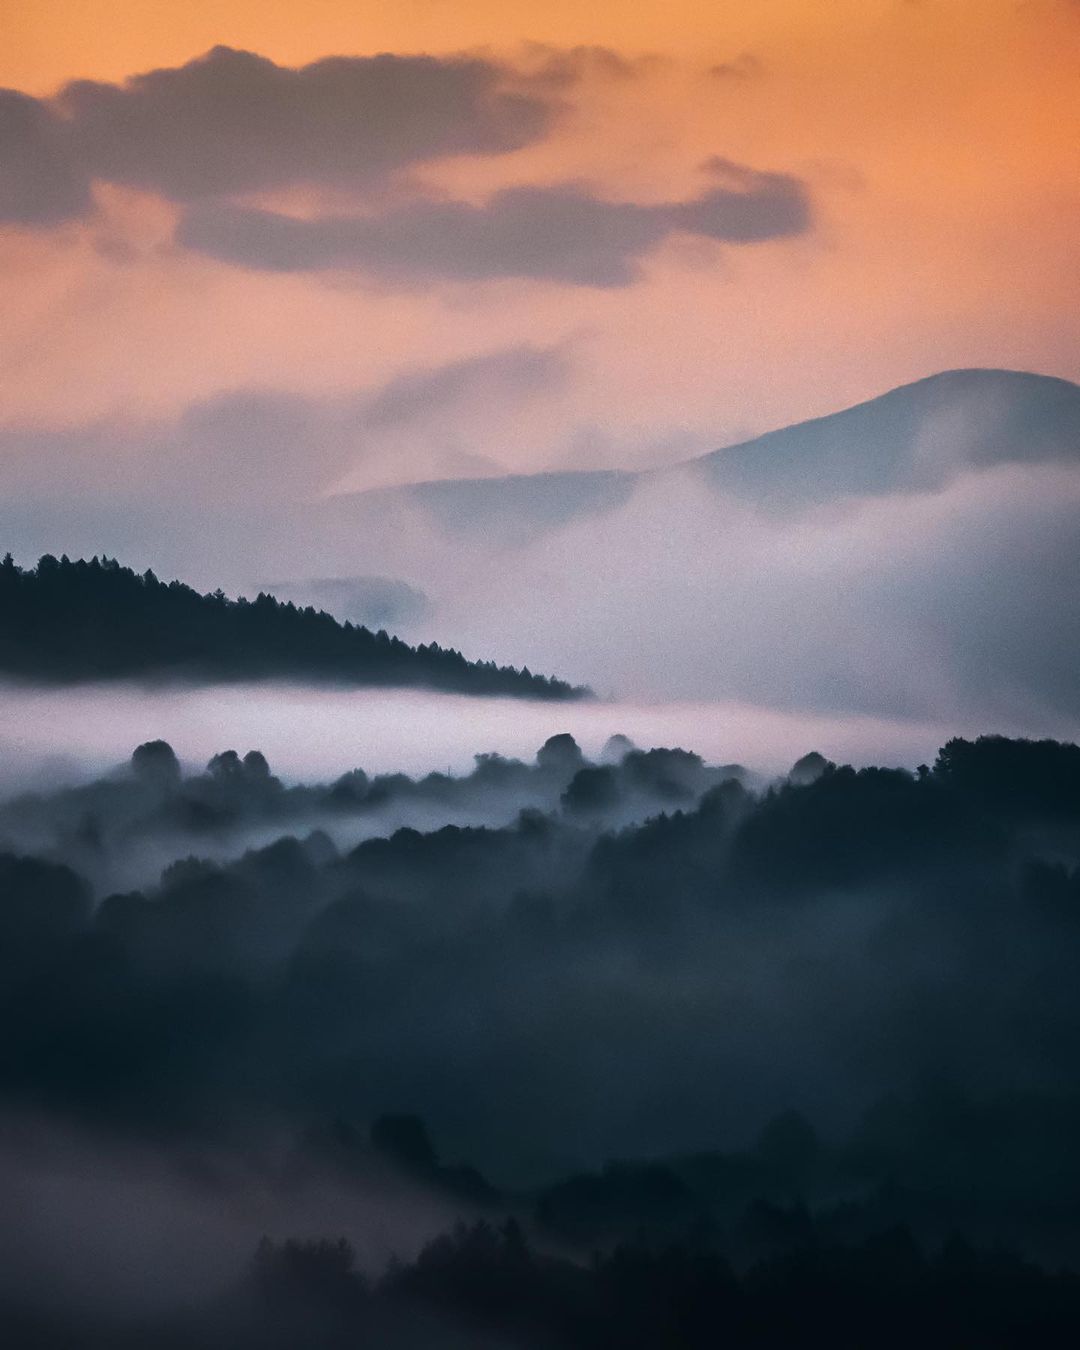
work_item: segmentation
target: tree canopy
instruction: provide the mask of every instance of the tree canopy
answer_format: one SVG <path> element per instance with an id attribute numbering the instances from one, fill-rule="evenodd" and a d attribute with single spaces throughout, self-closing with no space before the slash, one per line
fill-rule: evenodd
<path id="1" fill-rule="evenodd" d="M 64 683 L 131 678 L 241 680 L 273 678 L 337 683 L 349 686 L 413 686 L 454 693 L 564 700 L 587 696 L 588 691 L 557 679 L 489 661 L 468 661 L 459 651 L 433 643 L 412 646 L 386 632 L 336 620 L 328 613 L 282 601 L 263 591 L 253 600 L 227 598 L 220 590 L 206 595 L 179 581 L 162 582 L 150 571 L 140 574 L 106 557 L 74 561 L 45 554 L 34 569 L 20 568 L 8 553 L 0 567 L 0 671 L 19 678 Z"/>

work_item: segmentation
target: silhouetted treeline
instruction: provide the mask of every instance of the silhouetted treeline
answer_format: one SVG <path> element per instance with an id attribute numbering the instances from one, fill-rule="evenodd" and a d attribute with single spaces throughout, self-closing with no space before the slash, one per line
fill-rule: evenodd
<path id="1" fill-rule="evenodd" d="M 1080 1336 L 1080 1275 L 1067 1271 L 1049 1272 L 1005 1250 L 976 1248 L 958 1236 L 928 1253 L 901 1225 L 854 1244 L 808 1240 L 739 1272 L 699 1234 L 656 1250 L 630 1241 L 583 1264 L 537 1250 L 513 1220 L 462 1224 L 426 1245 L 416 1258 L 372 1279 L 356 1268 L 354 1251 L 345 1239 L 262 1241 L 247 1273 L 216 1298 L 182 1312 L 135 1319 L 120 1312 L 79 1311 L 12 1299 L 0 1310 L 10 1350 L 136 1349 L 151 1344 L 164 1350 L 352 1350 L 374 1345 L 383 1350 L 535 1350 L 539 1346 L 569 1350 L 711 1350 L 718 1345 L 757 1350 L 826 1346 L 839 1350 L 923 1346 L 938 1350 L 1072 1350 Z"/>
<path id="2" fill-rule="evenodd" d="M 395 1271 L 373 1290 L 373 1301 L 437 1310 L 449 1324 L 512 1344 L 597 1348 L 711 1347 L 721 1344 L 750 1347 L 833 1346 L 982 1346 L 1067 1345 L 1080 1329 L 1080 1279 L 1074 1274 L 1050 1274 L 1003 1251 L 977 1251 L 959 1238 L 928 1257 L 902 1226 L 850 1245 L 807 1240 L 763 1260 L 740 1275 L 702 1236 L 657 1249 L 628 1242 L 597 1256 L 587 1266 L 537 1254 L 512 1221 L 498 1229 L 481 1222 L 429 1243 L 412 1266 Z M 297 1247 L 264 1251 L 262 1269 L 277 1276 L 296 1268 L 293 1286 L 311 1287 Z"/>
<path id="3" fill-rule="evenodd" d="M 676 770 L 698 776 L 683 808 L 619 830 L 580 806 L 573 784 L 596 771 L 567 738 L 545 749 L 537 766 L 480 766 L 509 782 L 551 774 L 549 796 L 565 783 L 557 809 L 528 808 L 507 825 L 403 829 L 353 845 L 320 829 L 274 839 L 274 812 L 287 794 L 260 754 L 218 756 L 207 774 L 184 780 L 169 746 L 149 744 L 136 753 L 130 778 L 59 796 L 76 843 L 49 856 L 20 856 L 12 820 L 0 869 L 0 1100 L 148 1128 L 211 1128 L 224 1112 L 359 1117 L 400 1106 L 428 1115 L 454 1147 L 504 1174 L 533 1175 L 619 1153 L 655 1153 L 736 1135 L 789 1106 L 837 1127 L 886 1091 L 938 1079 L 979 1100 L 1010 1090 L 1053 1095 L 1072 1090 L 1080 1038 L 1080 982 L 1077 977 L 1080 748 L 994 739 L 949 743 L 932 771 L 824 767 L 815 777 L 758 793 L 678 752 L 630 753 L 610 769 L 617 794 L 648 772 L 658 793 Z M 89 857 L 126 831 L 130 848 L 166 862 L 157 884 L 101 895 L 70 860 L 76 847 Z M 230 862 L 197 857 L 205 821 L 233 810 L 269 824 L 269 840 Z M 17 816 L 23 825 L 53 809 L 51 798 L 25 799 Z M 351 778 L 324 791 L 364 799 L 372 784 Z"/>
<path id="4" fill-rule="evenodd" d="M 219 591 L 205 596 L 178 581 L 163 583 L 149 570 L 141 576 L 108 558 L 74 561 L 45 554 L 34 569 L 19 568 L 8 554 L 0 565 L 0 671 L 18 678 L 42 681 L 74 682 L 125 678 L 245 680 L 284 678 L 341 683 L 348 686 L 414 686 L 447 692 L 566 700 L 586 696 L 587 691 L 557 679 L 485 661 L 469 662 L 460 652 L 431 643 L 413 647 L 381 630 L 336 621 L 329 614 L 260 593 L 254 601 L 228 599 Z"/>
<path id="5" fill-rule="evenodd" d="M 511 824 L 523 809 L 562 813 L 568 818 L 594 827 L 630 824 L 671 807 L 693 806 L 710 787 L 732 778 L 749 783 L 750 775 L 738 765 L 708 766 L 696 754 L 676 749 L 638 750 L 622 737 L 599 765 L 590 764 L 570 735 L 551 736 L 531 763 L 491 753 L 476 755 L 473 771 L 460 776 L 436 771 L 415 779 L 401 773 L 369 775 L 356 767 L 328 784 L 283 784 L 260 752 L 224 751 L 212 757 L 202 772 L 185 774 L 172 746 L 158 740 L 137 747 L 128 765 L 93 782 L 0 800 L 0 851 L 13 848 L 74 867 L 92 882 L 97 893 L 156 880 L 165 865 L 190 852 L 234 857 L 255 841 L 262 843 L 285 832 L 327 831 L 331 838 L 354 843 L 362 833 L 385 834 L 402 825 L 424 830 L 440 824 Z M 589 786 L 599 777 L 605 786 L 600 797 Z"/>
<path id="6" fill-rule="evenodd" d="M 637 751 L 619 740 L 594 764 L 568 736 L 552 737 L 530 764 L 484 757 L 466 778 L 349 775 L 330 785 L 286 788 L 260 753 L 224 753 L 190 776 L 164 742 L 140 745 L 127 768 L 96 784 L 18 799 L 0 814 L 0 1204 L 0 1320 L 14 1345 L 549 1346 L 1052 1345 L 1076 1343 L 1077 1283 L 1057 1267 L 1080 1267 L 1080 747 L 1046 741 L 954 740 L 919 771 L 838 766 L 811 754 L 768 789 L 680 750 Z M 172 1316 L 49 1293 L 75 1233 L 86 1235 L 100 1277 L 137 1259 L 82 1191 L 97 1174 L 117 1175 L 118 1206 L 142 1261 L 144 1227 L 194 1211 L 223 1252 L 251 1236 L 231 1214 L 269 1205 L 280 1221 L 245 1279 L 221 1256 L 219 1297 Z M 481 815 L 500 799 L 524 808 L 502 824 L 407 828 L 355 841 L 365 817 L 399 801 L 438 815 L 465 801 Z M 311 1234 L 352 1230 L 398 1217 L 415 1237 L 389 1272 Z M 138 888 L 102 890 L 116 858 L 145 856 L 158 878 Z M 203 845 L 241 824 L 254 844 L 237 856 L 199 857 Z M 148 1147 L 161 1174 L 144 1193 L 124 1171 Z M 27 1180 L 51 1156 L 63 1184 Z M 425 1246 L 456 1212 L 468 1225 Z M 11 1274 L 37 1252 L 38 1282 Z"/>

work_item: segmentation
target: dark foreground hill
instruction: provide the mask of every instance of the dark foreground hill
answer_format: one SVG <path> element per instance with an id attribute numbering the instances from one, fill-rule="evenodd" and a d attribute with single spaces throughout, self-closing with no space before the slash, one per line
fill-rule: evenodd
<path id="1" fill-rule="evenodd" d="M 0 806 L 0 1320 L 4 1350 L 853 1350 L 1073 1350 L 1080 1342 L 1080 979 L 1080 746 L 1043 741 L 953 739 L 919 771 L 838 766 L 813 753 L 773 787 L 757 792 L 686 751 L 611 748 L 593 764 L 566 734 L 550 738 L 531 765 L 482 756 L 468 778 L 346 775 L 335 783 L 285 786 L 258 751 L 221 753 L 190 775 L 163 741 L 138 746 L 126 771 Z M 424 797 L 431 823 L 494 794 L 531 804 L 509 824 L 361 834 L 390 798 Z M 82 869 L 131 852 L 174 861 L 142 891 L 100 892 Z M 230 822 L 262 840 L 300 828 L 227 860 L 206 858 Z M 668 812 L 615 830 L 620 804 L 647 794 Z"/>
<path id="2" fill-rule="evenodd" d="M 564 700 L 587 696 L 588 691 L 563 681 L 487 661 L 468 661 L 460 652 L 431 643 L 413 647 L 384 632 L 334 620 L 329 614 L 260 593 L 254 601 L 201 594 L 179 581 L 162 582 L 150 571 L 140 575 L 108 558 L 74 561 L 45 555 L 34 569 L 20 569 L 9 554 L 0 565 L 0 672 L 22 679 L 67 683 L 127 678 L 224 680 L 278 678 L 338 683 L 350 686 L 411 686 L 456 693 Z"/>

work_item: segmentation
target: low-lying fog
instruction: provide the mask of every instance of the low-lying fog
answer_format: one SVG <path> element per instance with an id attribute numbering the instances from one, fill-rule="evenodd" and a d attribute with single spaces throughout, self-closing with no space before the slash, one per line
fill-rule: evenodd
<path id="1" fill-rule="evenodd" d="M 1080 1029 L 1074 945 L 1080 888 L 1080 752 L 1074 744 L 949 739 L 991 728 L 780 712 L 744 703 L 551 703 L 261 685 L 149 690 L 128 685 L 45 690 L 7 686 L 0 701 L 0 1212 L 0 1326 L 22 1317 L 41 1345 L 164 1346 L 146 1319 L 179 1319 L 201 1347 L 326 1343 L 263 1334 L 261 1298 L 279 1273 L 261 1239 L 345 1237 L 367 1275 L 434 1269 L 459 1238 L 416 1252 L 460 1219 L 515 1217 L 535 1249 L 580 1259 L 653 1223 L 656 1238 L 701 1231 L 743 1260 L 761 1258 L 754 1215 L 781 1216 L 771 1241 L 788 1250 L 787 1210 L 822 1233 L 875 1234 L 902 1221 L 927 1244 L 959 1231 L 1051 1263 L 1077 1263 L 1076 1058 Z M 853 771 L 805 754 L 814 747 L 836 761 L 934 766 L 931 772 Z M 364 1344 L 474 1346 L 477 1340 L 373 1335 Z M 80 1331 L 57 1339 L 53 1318 Z"/>
<path id="2" fill-rule="evenodd" d="M 986 725 L 983 721 L 935 723 L 778 710 L 735 701 L 644 703 L 599 700 L 576 704 L 474 698 L 385 690 L 338 690 L 257 684 L 147 690 L 131 685 L 87 686 L 63 690 L 5 686 L 0 697 L 0 793 L 81 780 L 126 761 L 135 745 L 152 739 L 168 740 L 184 763 L 197 768 L 222 749 L 261 749 L 277 775 L 288 781 L 327 780 L 358 766 L 370 773 L 468 771 L 478 751 L 530 759 L 549 736 L 569 731 L 588 755 L 595 757 L 611 734 L 623 733 L 641 747 L 679 746 L 696 751 L 711 763 L 739 762 L 765 775 L 782 772 L 812 748 L 839 762 L 909 766 L 932 761 L 938 747 L 951 736 L 985 733 L 1070 736 L 1068 725 Z"/>

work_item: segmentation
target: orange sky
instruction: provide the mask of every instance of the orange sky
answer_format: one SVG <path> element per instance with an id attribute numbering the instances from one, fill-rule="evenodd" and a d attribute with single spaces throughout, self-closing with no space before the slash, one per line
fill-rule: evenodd
<path id="1" fill-rule="evenodd" d="M 428 434 L 356 463 L 344 485 L 452 471 L 463 454 L 515 469 L 574 463 L 652 462 L 836 407 L 948 365 L 1003 365 L 1080 378 L 1080 6 L 1069 0 L 716 0 L 645 0 L 601 6 L 436 0 L 392 4 L 311 0 L 303 6 L 235 0 L 167 7 L 147 0 L 47 0 L 9 12 L 0 49 L 0 83 L 43 97 L 76 76 L 116 81 L 152 67 L 179 65 L 218 43 L 250 49 L 288 66 L 330 55 L 485 49 L 518 61 L 523 43 L 603 44 L 630 58 L 650 56 L 631 79 L 595 74 L 582 81 L 550 136 L 507 155 L 467 157 L 421 166 L 425 189 L 480 203 L 501 187 L 585 180 L 606 197 L 643 202 L 684 201 L 702 190 L 701 161 L 712 155 L 803 180 L 813 203 L 813 228 L 802 235 L 741 248 L 673 234 L 643 259 L 638 281 L 609 289 L 521 280 L 388 286 L 362 274 L 252 272 L 172 244 L 176 208 L 142 189 L 99 184 L 93 218 L 49 230 L 0 230 L 0 420 L 7 425 L 77 426 L 100 418 L 137 426 L 231 389 L 256 388 L 337 397 L 375 390 L 394 376 L 529 343 L 567 352 L 570 374 L 556 389 L 454 427 L 452 459 Z M 736 75 L 709 76 L 717 63 L 735 63 Z"/>
<path id="2" fill-rule="evenodd" d="M 380 51 L 444 51 L 477 46 L 509 46 L 526 40 L 564 45 L 599 42 L 625 50 L 669 52 L 692 57 L 795 34 L 815 34 L 888 15 L 896 6 L 887 0 L 832 0 L 828 6 L 797 0 L 752 0 L 752 4 L 718 0 L 669 0 L 662 4 L 631 0 L 587 7 L 574 0 L 549 0 L 543 5 L 510 0 L 399 0 L 390 6 L 379 0 L 309 0 L 302 6 L 281 0 L 193 0 L 182 6 L 163 6 L 155 0 L 51 0 L 37 5 L 21 4 L 8 21 L 0 64 L 0 81 L 32 92 L 44 92 L 75 75 L 114 80 L 153 65 L 178 63 L 217 43 L 256 49 L 282 63 L 299 64 L 332 52 L 356 54 Z"/>

